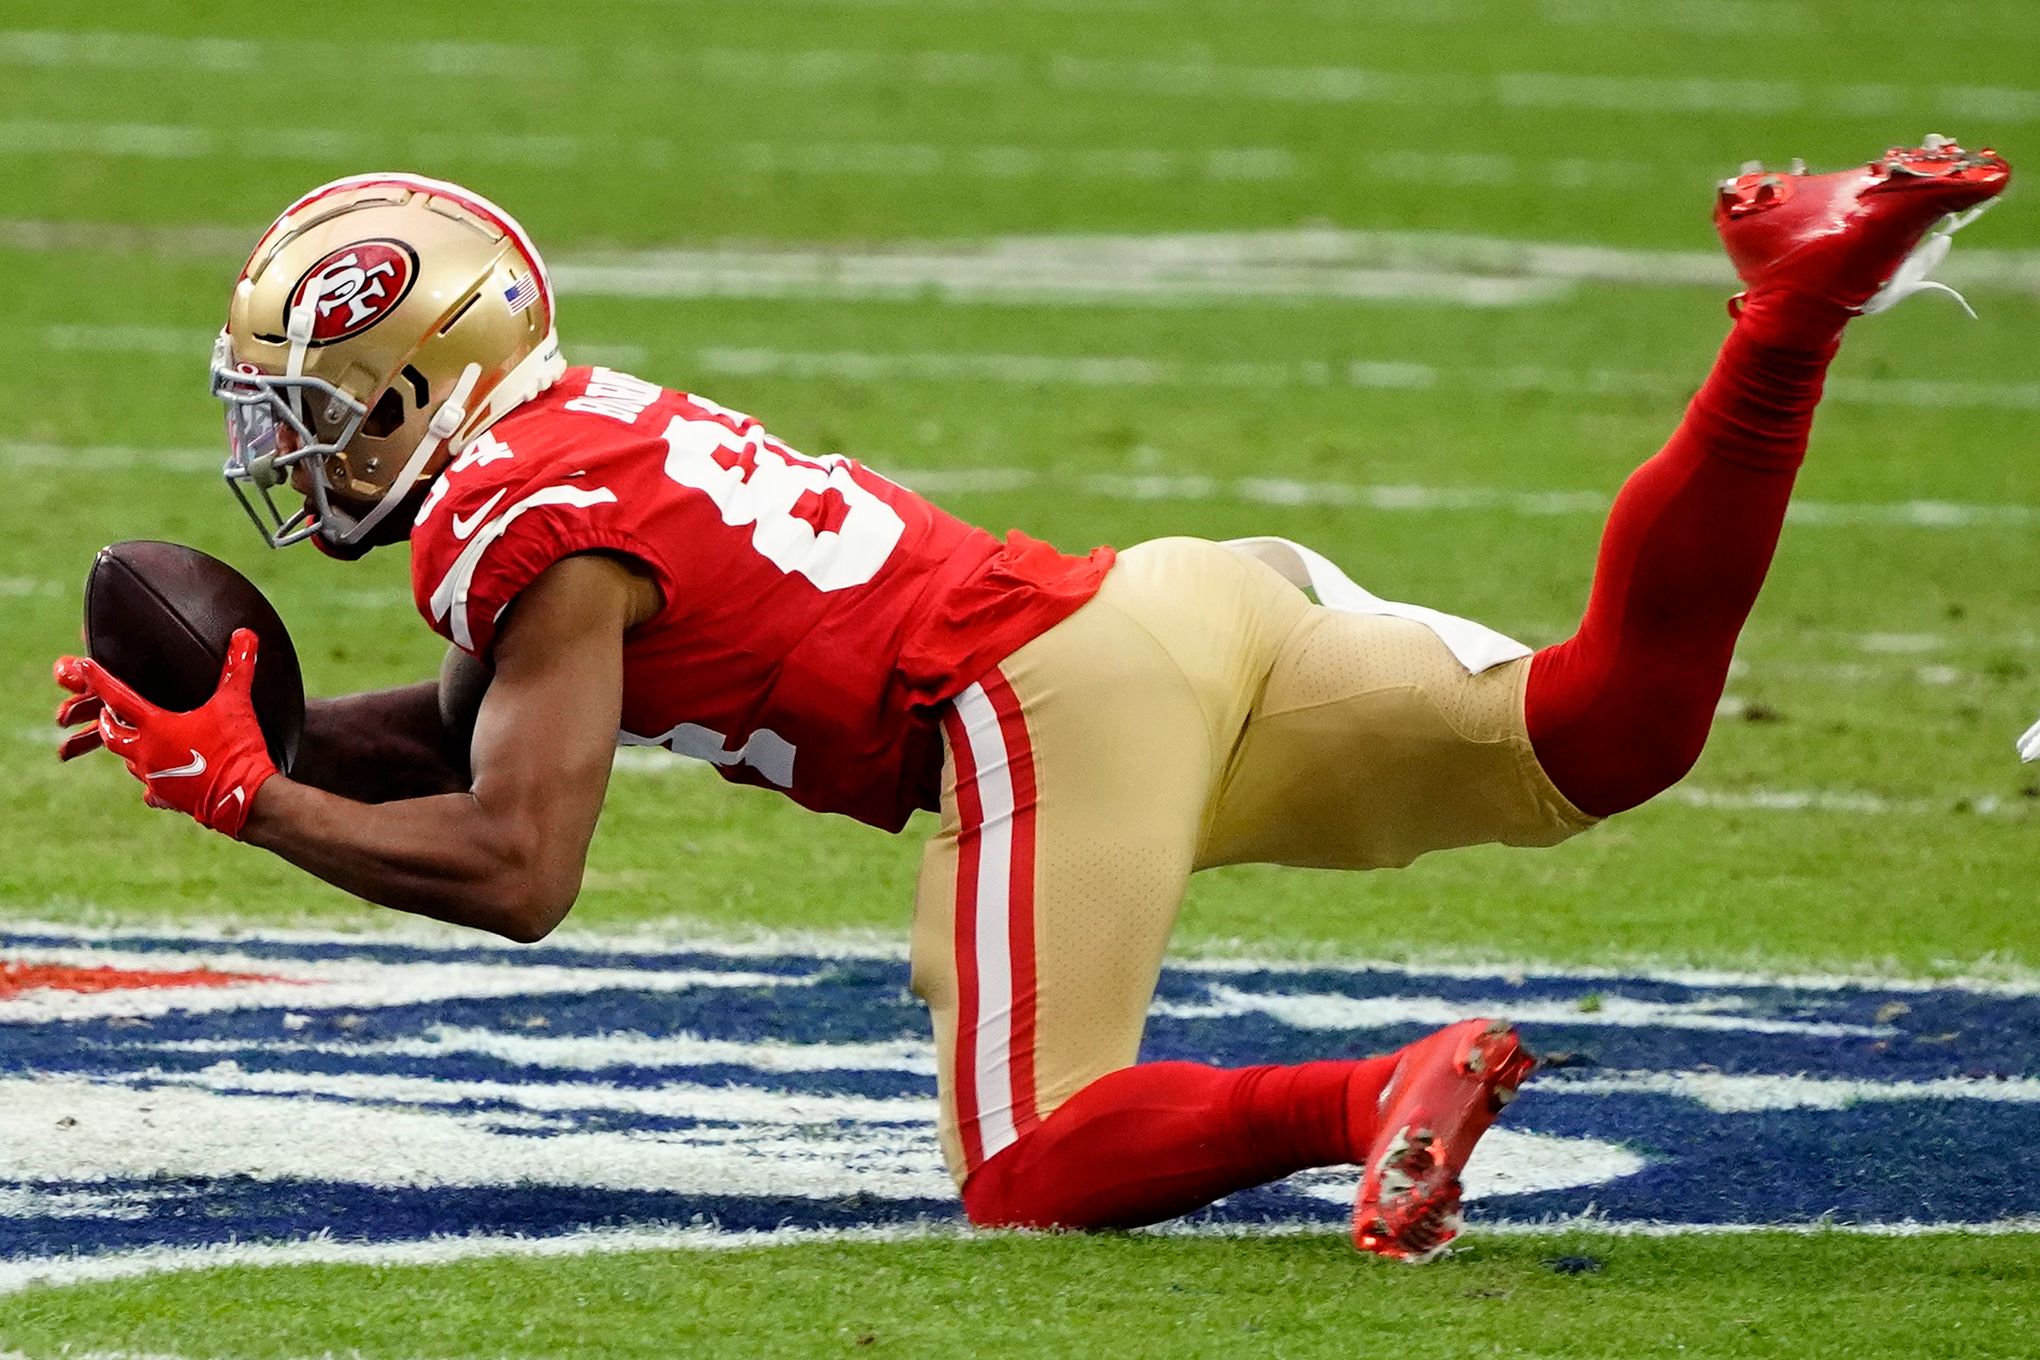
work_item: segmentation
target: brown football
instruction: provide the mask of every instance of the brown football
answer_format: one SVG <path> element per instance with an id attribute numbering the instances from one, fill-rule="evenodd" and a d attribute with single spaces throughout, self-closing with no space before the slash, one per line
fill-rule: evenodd
<path id="1" fill-rule="evenodd" d="M 287 774 L 297 754 L 306 716 L 303 683 L 294 647 L 280 616 L 259 590 L 233 567 L 196 549 L 170 542 L 139 540 L 115 543 L 97 553 L 85 586 L 85 644 L 92 659 L 153 703 L 176 712 L 200 707 L 216 690 L 231 636 L 237 628 L 251 628 L 260 639 L 253 690 L 254 706 L 273 762 Z"/>

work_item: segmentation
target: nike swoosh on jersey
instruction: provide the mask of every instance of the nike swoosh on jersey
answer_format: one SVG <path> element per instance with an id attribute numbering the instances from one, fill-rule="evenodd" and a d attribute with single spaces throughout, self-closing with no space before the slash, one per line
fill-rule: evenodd
<path id="1" fill-rule="evenodd" d="M 194 748 L 190 752 L 192 758 L 187 764 L 150 772 L 144 777 L 150 780 L 179 777 L 189 777 L 201 774 L 206 770 L 207 764 L 201 753 Z"/>
<path id="2" fill-rule="evenodd" d="M 457 540 L 464 541 L 470 538 L 480 524 L 491 512 L 507 492 L 507 487 L 495 493 L 483 507 L 465 520 L 456 513 L 452 518 L 452 530 Z"/>

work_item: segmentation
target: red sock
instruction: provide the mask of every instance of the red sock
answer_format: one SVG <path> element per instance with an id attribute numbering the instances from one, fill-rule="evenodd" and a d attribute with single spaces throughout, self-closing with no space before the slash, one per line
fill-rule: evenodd
<path id="1" fill-rule="evenodd" d="M 1534 749 L 1555 786 L 1583 811 L 1604 816 L 1638 805 L 1677 782 L 1697 759 L 1708 734 L 1740 631 L 1770 565 L 1825 375 L 1847 314 L 1837 307 L 1788 293 L 1752 298 L 1669 444 L 1628 479 L 1610 512 L 1585 615 L 1576 636 L 1536 654 L 1528 683 L 1526 717 Z"/>
<path id="2" fill-rule="evenodd" d="M 971 1174 L 962 1194 L 971 1221 L 981 1226 L 1127 1228 L 1175 1218 L 1234 1191 L 1281 1178 L 1301 1169 L 1361 1161 L 1373 1137 L 1380 1094 L 1394 1070 L 1396 1055 L 1368 1059 L 1227 1070 L 1186 1061 L 1144 1064 L 1109 1073 L 1076 1093 L 1050 1117 Z"/>

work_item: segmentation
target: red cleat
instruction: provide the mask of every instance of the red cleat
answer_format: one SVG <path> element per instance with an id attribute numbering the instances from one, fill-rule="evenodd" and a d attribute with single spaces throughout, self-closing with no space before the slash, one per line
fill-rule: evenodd
<path id="1" fill-rule="evenodd" d="M 1536 1065 L 1514 1028 L 1501 1020 L 1474 1019 L 1453 1024 L 1407 1047 L 1381 1097 L 1379 1131 L 1369 1154 L 1355 1207 L 1354 1240 L 1359 1249 L 1416 1264 L 1438 1257 L 1460 1231 L 1461 1172 L 1476 1143 Z"/>
<path id="2" fill-rule="evenodd" d="M 1831 174 L 1807 175 L 1799 162 L 1788 172 L 1769 172 L 1754 164 L 1721 185 L 1714 223 L 1749 294 L 1777 288 L 1821 298 L 1858 313 L 1877 312 L 1920 290 L 1954 291 L 1924 278 L 1946 255 L 1950 236 L 2003 190 L 2011 176 L 2008 163 L 1989 148 L 1969 153 L 1951 139 L 1930 135 L 1920 148 L 1894 148 L 1864 166 Z M 1961 215 L 1930 237 L 1929 228 L 1956 213 Z"/>

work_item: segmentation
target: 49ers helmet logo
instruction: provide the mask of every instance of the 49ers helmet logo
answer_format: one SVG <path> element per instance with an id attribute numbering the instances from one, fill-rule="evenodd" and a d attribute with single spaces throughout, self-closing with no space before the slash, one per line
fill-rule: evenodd
<path id="1" fill-rule="evenodd" d="M 314 309 L 314 323 L 309 345 L 318 347 L 351 337 L 373 326 L 401 303 L 418 275 L 417 257 L 408 245 L 390 238 L 378 238 L 353 243 L 328 253 L 302 275 L 286 300 L 284 324 L 299 306 L 309 304 Z"/>

